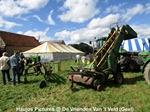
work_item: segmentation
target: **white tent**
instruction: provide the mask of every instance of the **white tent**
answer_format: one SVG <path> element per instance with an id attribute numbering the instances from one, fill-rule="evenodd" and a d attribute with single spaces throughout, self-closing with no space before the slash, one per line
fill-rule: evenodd
<path id="1" fill-rule="evenodd" d="M 34 56 L 38 55 L 36 56 L 40 56 L 41 60 L 41 62 L 48 62 L 61 60 L 74 59 L 76 58 L 76 54 L 78 54 L 83 55 L 84 53 L 83 52 L 76 49 L 71 46 L 64 45 L 50 42 L 46 42 L 30 50 L 24 52 L 24 55 L 27 57 Z"/>

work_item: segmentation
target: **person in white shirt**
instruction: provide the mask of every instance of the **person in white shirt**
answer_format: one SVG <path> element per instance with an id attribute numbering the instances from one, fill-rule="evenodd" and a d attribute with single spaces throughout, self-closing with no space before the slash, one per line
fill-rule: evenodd
<path id="1" fill-rule="evenodd" d="M 78 53 L 76 56 L 76 62 L 78 63 L 80 59 L 80 55 Z"/>
<path id="2" fill-rule="evenodd" d="M 85 64 L 86 57 L 83 55 L 81 58 L 83 64 Z"/>
<path id="3" fill-rule="evenodd" d="M 2 73 L 2 80 L 4 85 L 6 85 L 6 76 L 5 76 L 7 73 L 7 77 L 8 81 L 12 81 L 11 80 L 9 72 L 10 67 L 9 66 L 7 62 L 7 61 L 9 57 L 8 58 L 8 53 L 6 52 L 4 52 L 2 56 L 1 58 L 0 56 L 0 69 Z"/>

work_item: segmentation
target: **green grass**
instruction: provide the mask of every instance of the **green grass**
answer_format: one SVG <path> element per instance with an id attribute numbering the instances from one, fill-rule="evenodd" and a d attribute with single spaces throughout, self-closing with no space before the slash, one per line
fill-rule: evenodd
<path id="1" fill-rule="evenodd" d="M 116 111 L 119 111 L 119 109 L 134 109 L 135 112 L 149 112 L 150 108 L 150 88 L 145 81 L 142 73 L 123 73 L 125 78 L 124 83 L 123 85 L 114 85 L 113 80 L 109 80 L 108 84 L 105 87 L 103 91 L 99 92 L 91 88 L 85 87 L 81 85 L 75 84 L 75 85 L 78 90 L 79 91 L 73 92 L 69 89 L 69 88 L 71 84 L 70 83 L 67 78 L 67 73 L 71 70 L 69 66 L 69 65 L 76 64 L 74 61 L 62 61 L 61 64 L 61 70 L 63 71 L 57 72 L 55 71 L 56 69 L 56 64 L 52 63 L 51 64 L 54 70 L 53 75 L 52 73 L 51 80 L 52 81 L 47 82 L 47 86 L 45 88 L 41 89 L 39 87 L 40 82 L 44 79 L 43 75 L 33 76 L 35 75 L 28 76 L 28 83 L 26 84 L 22 83 L 15 86 L 16 87 L 12 86 L 11 82 L 6 85 L 7 86 L 0 85 L 0 111 L 5 112 L 13 112 L 17 111 L 18 108 L 26 110 L 30 110 L 30 112 L 36 108 L 42 109 L 40 111 L 43 109 L 52 109 L 51 111 L 55 110 L 57 106 L 58 107 L 69 112 L 73 109 L 73 107 L 77 109 L 88 109 L 92 111 L 97 108 L 97 110 L 102 111 L 111 111 L 112 108 L 112 112 Z M 22 82 L 23 81 L 23 77 L 21 77 Z"/>

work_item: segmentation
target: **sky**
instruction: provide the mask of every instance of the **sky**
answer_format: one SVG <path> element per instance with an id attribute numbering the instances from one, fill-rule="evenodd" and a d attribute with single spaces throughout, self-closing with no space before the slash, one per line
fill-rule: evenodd
<path id="1" fill-rule="evenodd" d="M 128 24 L 137 32 L 138 36 L 137 38 L 150 38 L 150 0 L 0 0 L 0 30 L 15 33 L 26 35 L 33 36 L 40 41 L 47 41 L 64 40 L 66 44 L 75 44 L 83 42 L 87 43 L 94 40 L 94 37 L 108 36 L 108 34 L 110 31 L 110 25 L 117 22 L 123 22 L 120 24 Z"/>

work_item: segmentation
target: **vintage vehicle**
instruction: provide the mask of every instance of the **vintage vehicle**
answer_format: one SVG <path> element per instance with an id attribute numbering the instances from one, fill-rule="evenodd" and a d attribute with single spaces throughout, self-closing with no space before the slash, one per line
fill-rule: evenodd
<path id="1" fill-rule="evenodd" d="M 28 78 L 29 74 L 35 75 L 36 76 L 40 74 L 42 74 L 44 76 L 44 80 L 42 80 L 40 84 L 40 88 L 42 88 L 46 86 L 46 81 L 50 79 L 52 72 L 53 71 L 51 66 L 49 64 L 45 63 L 41 63 L 40 60 L 40 56 L 33 56 L 29 57 L 26 57 L 25 61 L 24 62 L 26 63 L 24 63 L 26 67 L 25 68 L 23 76 L 24 76 L 24 83 L 28 83 L 27 76 Z"/>
<path id="2" fill-rule="evenodd" d="M 72 82 L 71 85 L 71 89 L 74 89 L 74 82 L 83 84 L 88 85 L 98 90 L 101 90 L 103 86 L 108 80 L 109 75 L 112 75 L 116 84 L 122 84 L 124 80 L 124 78 L 121 70 L 120 65 L 118 58 L 118 55 L 121 44 L 123 40 L 125 40 L 135 38 L 137 37 L 137 33 L 128 25 L 126 24 L 122 25 L 122 24 L 117 22 L 115 25 L 116 25 L 116 28 L 112 27 L 110 32 L 108 36 L 108 38 L 101 38 L 106 41 L 103 43 L 99 43 L 101 47 L 100 47 L 94 55 L 94 59 L 93 62 L 88 65 L 87 66 L 76 69 L 72 67 L 73 72 L 69 72 L 68 75 L 69 75 L 68 79 Z"/>
<path id="3" fill-rule="evenodd" d="M 142 72 L 144 75 L 144 77 L 148 85 L 150 86 L 150 51 L 146 52 L 141 52 L 138 54 L 141 58 L 142 57 L 143 64 L 142 67 Z"/>

